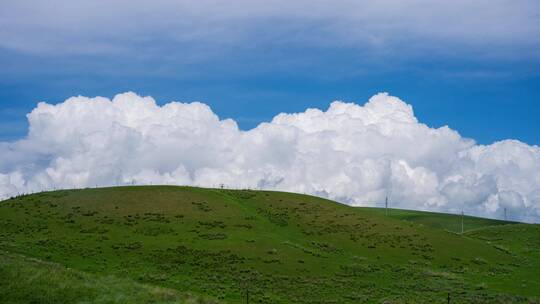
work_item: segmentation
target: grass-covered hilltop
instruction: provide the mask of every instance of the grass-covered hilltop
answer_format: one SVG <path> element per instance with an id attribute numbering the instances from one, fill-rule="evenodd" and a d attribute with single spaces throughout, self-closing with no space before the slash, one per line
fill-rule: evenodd
<path id="1" fill-rule="evenodd" d="M 389 303 L 447 303 L 448 293 L 452 303 L 540 303 L 540 226 L 466 217 L 464 221 L 465 234 L 460 235 L 461 218 L 453 215 L 397 210 L 390 210 L 388 216 L 383 209 L 355 208 L 312 196 L 280 192 L 210 189 L 168 186 L 140 186 L 46 192 L 0 201 L 0 303 L 247 303 Z"/>

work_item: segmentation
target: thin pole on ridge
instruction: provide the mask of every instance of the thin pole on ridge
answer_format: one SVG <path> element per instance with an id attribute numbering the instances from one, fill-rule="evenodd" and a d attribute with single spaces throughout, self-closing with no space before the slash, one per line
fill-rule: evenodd
<path id="1" fill-rule="evenodd" d="M 461 217 L 461 234 L 465 233 L 464 232 L 464 212 L 462 208 Z"/>

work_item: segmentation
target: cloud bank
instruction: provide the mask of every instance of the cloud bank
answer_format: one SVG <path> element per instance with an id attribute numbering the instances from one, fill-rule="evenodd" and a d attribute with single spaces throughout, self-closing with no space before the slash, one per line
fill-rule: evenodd
<path id="1" fill-rule="evenodd" d="M 206 45 L 218 46 L 217 54 L 230 47 L 260 46 L 264 51 L 270 45 L 288 47 L 295 44 L 325 47 L 348 47 L 380 53 L 395 49 L 398 54 L 406 53 L 423 57 L 434 53 L 452 55 L 466 53 L 477 58 L 496 57 L 515 57 L 517 51 L 520 58 L 538 57 L 540 19 L 538 15 L 540 4 L 534 0 L 479 0 L 475 1 L 457 0 L 447 2 L 419 0 L 403 1 L 395 0 L 335 1 L 313 0 L 288 1 L 284 0 L 270 0 L 263 3 L 244 0 L 227 1 L 213 0 L 186 1 L 170 0 L 147 1 L 131 0 L 105 1 L 101 0 L 81 1 L 52 0 L 47 2 L 21 0 L 3 3 L 0 13 L 0 48 L 30 53 L 56 55 L 60 53 L 89 55 L 96 54 L 146 54 L 162 48 L 178 53 L 197 44 L 195 54 L 199 54 Z M 162 56 L 167 56 L 168 52 L 161 52 Z"/>
<path id="2" fill-rule="evenodd" d="M 103 98 L 72 97 L 57 106 L 41 102 L 28 116 L 29 130 L 26 138 L 13 142 L 0 142 L 0 197 L 5 198 L 17 194 L 56 188 L 74 188 L 134 184 L 170 184 L 215 187 L 222 184 L 232 188 L 257 188 L 282 190 L 318 195 L 356 206 L 382 206 L 387 195 L 392 207 L 451 212 L 460 212 L 463 208 L 466 213 L 502 219 L 505 207 L 511 219 L 540 222 L 540 148 L 514 140 L 506 140 L 484 146 L 462 137 L 449 127 L 431 128 L 417 120 L 411 106 L 397 98 L 384 93 L 375 95 L 364 105 L 334 101 L 326 111 L 308 109 L 303 113 L 279 114 L 273 120 L 248 131 L 240 130 L 233 119 L 221 120 L 207 105 L 197 102 L 189 103 L 171 102 L 159 107 L 153 98 L 124 92 L 111 99 Z"/>

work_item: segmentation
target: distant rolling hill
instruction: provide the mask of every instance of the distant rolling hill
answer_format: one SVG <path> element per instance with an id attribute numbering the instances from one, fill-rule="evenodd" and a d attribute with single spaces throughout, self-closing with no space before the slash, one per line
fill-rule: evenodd
<path id="1" fill-rule="evenodd" d="M 449 295 L 452 303 L 540 303 L 540 225 L 514 223 L 465 217 L 465 235 L 453 233 L 461 224 L 459 216 L 391 209 L 387 217 L 384 210 L 351 207 L 316 197 L 282 192 L 210 189 L 169 186 L 140 186 L 46 192 L 0 201 L 0 303 L 247 303 L 389 303 L 446 303 Z"/>
<path id="2" fill-rule="evenodd" d="M 446 230 L 450 232 L 461 233 L 462 225 L 462 216 L 454 214 L 440 213 L 388 208 L 388 210 L 381 208 L 366 208 L 363 210 L 375 213 L 379 215 L 386 215 L 392 218 L 409 221 L 424 225 L 428 227 L 436 228 Z M 464 215 L 463 218 L 463 231 L 466 232 L 476 229 L 481 229 L 489 226 L 493 226 L 513 224 L 519 224 L 518 222 L 498 220 Z"/>

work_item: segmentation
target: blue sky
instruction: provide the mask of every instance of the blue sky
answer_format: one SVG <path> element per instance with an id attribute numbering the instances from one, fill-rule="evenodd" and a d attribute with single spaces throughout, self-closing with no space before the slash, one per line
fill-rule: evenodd
<path id="1" fill-rule="evenodd" d="M 178 1 L 117 1 L 113 4 L 97 1 L 80 2 L 77 6 L 63 1 L 54 1 L 47 5 L 21 1 L 2 3 L 0 18 L 0 141 L 11 141 L 23 137 L 27 131 L 26 115 L 40 101 L 56 103 L 77 95 L 111 97 L 118 93 L 129 91 L 152 96 L 160 103 L 172 101 L 201 101 L 208 104 L 220 117 L 236 119 L 242 129 L 249 129 L 281 112 L 300 112 L 310 107 L 326 109 L 332 100 L 341 100 L 362 103 L 377 92 L 389 92 L 412 105 L 419 120 L 433 127 L 447 125 L 482 144 L 510 138 L 536 145 L 540 144 L 539 122 L 540 110 L 540 8 L 536 1 L 460 1 L 437 5 L 424 1 L 367 1 L 360 4 L 348 1 L 326 2 L 322 1 L 289 3 L 285 1 L 269 1 L 264 5 L 242 1 L 229 2 L 205 1 L 194 3 Z"/>

